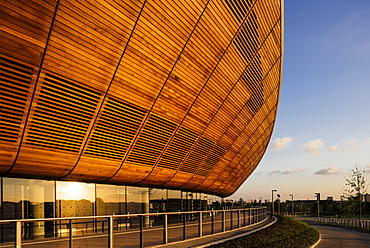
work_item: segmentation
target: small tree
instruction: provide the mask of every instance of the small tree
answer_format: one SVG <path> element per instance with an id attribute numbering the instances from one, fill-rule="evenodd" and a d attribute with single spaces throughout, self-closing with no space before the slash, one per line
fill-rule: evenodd
<path id="1" fill-rule="evenodd" d="M 341 198 L 343 200 L 343 204 L 342 209 L 345 215 L 349 216 L 354 215 L 357 211 L 361 220 L 362 212 L 361 204 L 362 200 L 362 196 L 366 193 L 367 189 L 367 181 L 366 174 L 365 170 L 358 167 L 358 165 L 355 165 L 355 168 L 350 169 L 349 176 L 345 177 L 347 189 L 346 187 Z"/>

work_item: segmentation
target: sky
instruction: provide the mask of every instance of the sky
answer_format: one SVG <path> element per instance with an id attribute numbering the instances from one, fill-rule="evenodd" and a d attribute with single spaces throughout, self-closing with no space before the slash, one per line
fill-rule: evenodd
<path id="1" fill-rule="evenodd" d="M 275 188 L 283 201 L 291 199 L 289 194 L 293 194 L 295 200 L 315 199 L 315 192 L 321 192 L 321 200 L 331 196 L 338 201 L 345 187 L 345 178 L 349 176 L 350 169 L 357 165 L 367 171 L 368 183 L 370 179 L 370 0 L 285 0 L 284 64 L 283 76 L 278 114 L 270 144 L 259 166 L 231 198 L 248 200 L 253 199 L 271 200 L 271 190 Z"/>

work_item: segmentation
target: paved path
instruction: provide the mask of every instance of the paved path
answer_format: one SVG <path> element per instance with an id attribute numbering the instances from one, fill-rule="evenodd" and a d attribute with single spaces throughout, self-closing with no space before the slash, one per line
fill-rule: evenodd
<path id="1" fill-rule="evenodd" d="M 313 226 L 318 229 L 321 235 L 321 242 L 315 247 L 320 248 L 345 248 L 349 247 L 362 248 L 370 248 L 370 233 L 364 233 L 343 228 L 339 227 L 322 225 L 315 225 L 313 219 L 309 217 L 298 217 L 296 218 L 308 224 Z"/>

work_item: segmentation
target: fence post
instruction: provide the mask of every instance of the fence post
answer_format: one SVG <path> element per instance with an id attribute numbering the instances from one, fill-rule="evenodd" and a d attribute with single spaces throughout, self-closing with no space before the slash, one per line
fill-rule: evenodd
<path id="1" fill-rule="evenodd" d="M 249 209 L 249 225 L 253 224 L 252 223 L 252 209 Z"/>
<path id="2" fill-rule="evenodd" d="M 114 244 L 113 243 L 113 231 L 114 229 L 113 216 L 109 216 L 111 217 L 108 217 L 108 246 L 109 248 L 113 248 Z"/>
<path id="3" fill-rule="evenodd" d="M 226 228 L 225 223 L 225 210 L 222 210 L 222 232 L 225 232 Z"/>
<path id="4" fill-rule="evenodd" d="M 17 248 L 21 248 L 22 244 L 22 222 L 18 220 L 17 219 L 16 226 L 16 230 L 15 247 Z"/>
<path id="5" fill-rule="evenodd" d="M 165 214 L 162 216 L 164 217 L 163 230 L 163 243 L 166 244 L 168 243 L 168 216 L 169 215 Z"/>
<path id="6" fill-rule="evenodd" d="M 198 236 L 201 237 L 202 237 L 202 231 L 203 233 L 202 228 L 202 216 L 203 218 L 202 212 L 199 212 L 199 219 L 198 232 Z"/>

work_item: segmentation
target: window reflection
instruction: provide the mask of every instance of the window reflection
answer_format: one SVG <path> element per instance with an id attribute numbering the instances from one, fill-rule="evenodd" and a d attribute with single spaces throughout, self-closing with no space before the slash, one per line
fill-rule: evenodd
<path id="1" fill-rule="evenodd" d="M 104 185 L 96 185 L 96 203 L 97 215 L 109 215 L 126 214 L 126 186 Z"/>
<path id="2" fill-rule="evenodd" d="M 3 201 L 1 205 L 2 219 L 23 219 L 46 218 L 54 217 L 54 204 L 55 200 L 54 193 L 54 182 L 52 181 L 29 179 L 3 178 L 2 192 L 3 196 Z M 25 239 L 32 237 L 34 238 L 46 236 L 53 233 L 53 228 L 50 223 L 38 222 L 33 222 L 24 227 L 24 235 Z M 10 237 L 13 229 L 13 224 L 3 225 L 2 238 L 4 241 L 4 237 Z"/>

